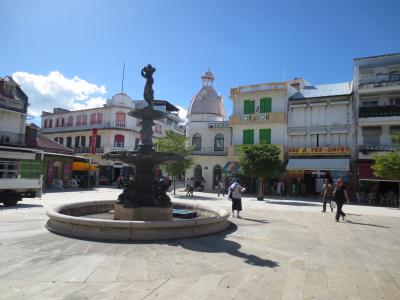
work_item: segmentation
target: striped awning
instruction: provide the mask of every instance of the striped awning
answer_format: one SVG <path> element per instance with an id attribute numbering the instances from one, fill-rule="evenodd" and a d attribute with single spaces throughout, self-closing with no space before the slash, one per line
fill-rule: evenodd
<path id="1" fill-rule="evenodd" d="M 224 173 L 234 174 L 241 173 L 241 171 L 242 171 L 239 163 L 235 162 L 227 162 L 223 168 L 222 171 Z"/>

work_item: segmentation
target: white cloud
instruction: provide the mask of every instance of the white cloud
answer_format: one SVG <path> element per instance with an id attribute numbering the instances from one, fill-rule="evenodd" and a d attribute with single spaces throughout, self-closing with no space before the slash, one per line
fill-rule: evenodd
<path id="1" fill-rule="evenodd" d="M 180 106 L 175 106 L 179 109 L 179 113 L 178 114 L 181 119 L 182 119 L 184 124 L 186 124 L 188 122 L 187 115 L 187 110 L 184 108 Z"/>
<path id="2" fill-rule="evenodd" d="M 46 75 L 40 75 L 23 72 L 15 72 L 12 76 L 16 82 L 18 82 L 23 90 L 29 98 L 28 114 L 32 115 L 37 117 L 41 115 L 42 110 L 49 111 L 56 107 L 72 110 L 96 107 L 102 106 L 107 101 L 102 95 L 106 94 L 106 89 L 104 85 L 99 86 L 89 82 L 76 76 L 72 78 L 67 78 L 58 71 L 53 71 Z"/>

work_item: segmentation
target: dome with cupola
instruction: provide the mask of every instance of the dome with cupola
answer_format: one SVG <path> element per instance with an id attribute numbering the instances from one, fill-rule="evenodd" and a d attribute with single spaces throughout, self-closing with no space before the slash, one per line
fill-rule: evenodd
<path id="1" fill-rule="evenodd" d="M 225 117 L 225 112 L 224 108 L 223 97 L 217 94 L 213 86 L 214 77 L 211 71 L 207 71 L 201 78 L 203 82 L 203 85 L 199 92 L 192 98 L 188 111 L 188 117 L 192 115 L 199 114 L 203 115 L 206 114 L 216 115 L 218 116 Z"/>

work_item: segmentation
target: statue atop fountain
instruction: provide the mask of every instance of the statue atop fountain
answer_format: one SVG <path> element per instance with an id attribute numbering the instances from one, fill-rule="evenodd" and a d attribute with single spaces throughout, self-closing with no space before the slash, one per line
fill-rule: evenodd
<path id="1" fill-rule="evenodd" d="M 141 120 L 140 142 L 136 151 L 125 151 L 120 154 L 119 160 L 135 165 L 135 174 L 133 180 L 130 180 L 123 193 L 119 195 L 114 214 L 116 219 L 131 220 L 168 220 L 172 219 L 172 204 L 170 199 L 166 192 L 165 186 L 161 179 L 155 177 L 155 170 L 158 165 L 172 161 L 177 161 L 183 159 L 180 155 L 169 153 L 165 153 L 155 152 L 152 138 L 153 132 L 152 128 L 155 124 L 154 121 L 166 118 L 166 113 L 153 109 L 154 95 L 153 84 L 154 82 L 153 75 L 156 69 L 149 64 L 141 70 L 141 74 L 146 80 L 144 91 L 144 98 L 148 105 L 142 109 L 135 109 L 127 114 Z"/>
<path id="2" fill-rule="evenodd" d="M 145 79 L 146 77 L 146 82 L 144 90 L 144 98 L 147 103 L 148 103 L 148 107 L 151 108 L 153 107 L 154 97 L 153 83 L 154 83 L 153 75 L 156 70 L 155 68 L 150 65 L 152 64 L 148 64 L 146 67 L 142 68 L 141 73 L 141 74 Z"/>

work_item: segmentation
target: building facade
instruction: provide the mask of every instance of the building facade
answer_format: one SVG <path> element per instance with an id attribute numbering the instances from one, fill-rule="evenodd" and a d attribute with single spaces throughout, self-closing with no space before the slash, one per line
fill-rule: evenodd
<path id="1" fill-rule="evenodd" d="M 354 183 L 355 160 L 357 155 L 356 147 L 355 114 L 352 87 L 352 81 L 343 83 L 305 86 L 289 98 L 288 113 L 288 162 L 287 166 L 288 192 L 295 195 L 311 195 L 320 193 L 322 189 L 323 179 L 327 178 L 334 183 L 341 175 L 349 183 Z"/>
<path id="2" fill-rule="evenodd" d="M 186 178 L 192 177 L 196 185 L 202 185 L 202 177 L 204 180 L 204 191 L 211 191 L 215 190 L 219 181 L 223 177 L 222 170 L 227 161 L 227 149 L 231 142 L 231 130 L 226 120 L 223 97 L 217 94 L 213 86 L 214 76 L 209 70 L 201 77 L 203 85 L 199 92 L 193 97 L 189 105 L 187 118 L 188 120 L 186 134 L 188 141 L 188 145 L 192 150 L 192 156 L 194 160 L 194 165 L 186 171 Z"/>
<path id="3" fill-rule="evenodd" d="M 105 153 L 125 151 L 132 151 L 139 145 L 141 124 L 139 119 L 129 116 L 128 113 L 135 107 L 142 107 L 145 101 L 134 101 L 127 95 L 123 93 L 115 94 L 103 107 L 72 111 L 58 108 L 54 109 L 53 113 L 43 112 L 42 117 L 42 134 L 60 144 L 72 149 L 77 153 L 91 157 L 93 163 L 99 166 L 99 175 L 107 178 L 110 182 L 114 181 L 121 175 L 128 172 L 128 165 L 116 160 L 102 159 Z M 161 138 L 165 136 L 165 120 L 155 121 L 153 138 Z M 163 105 L 155 105 L 155 109 L 167 111 L 165 100 Z M 95 136 L 96 146 L 92 145 Z M 92 151 L 94 147 L 97 151 Z"/>
<path id="4" fill-rule="evenodd" d="M 399 190 L 397 181 L 376 178 L 373 174 L 372 166 L 374 162 L 373 156 L 378 153 L 383 153 L 389 151 L 393 151 L 391 135 L 396 134 L 400 134 L 400 53 L 354 59 L 354 94 L 358 109 L 357 112 L 357 120 L 358 124 L 357 133 L 358 158 L 357 165 L 357 174 L 359 181 L 359 194 L 360 200 L 372 203 L 381 203 L 380 195 L 384 196 L 388 192 L 392 191 L 398 195 Z"/>
<path id="5" fill-rule="evenodd" d="M 0 144 L 12 146 L 25 146 L 25 126 L 27 114 L 28 98 L 17 83 L 10 77 L 6 76 L 7 77 L 0 77 Z"/>

